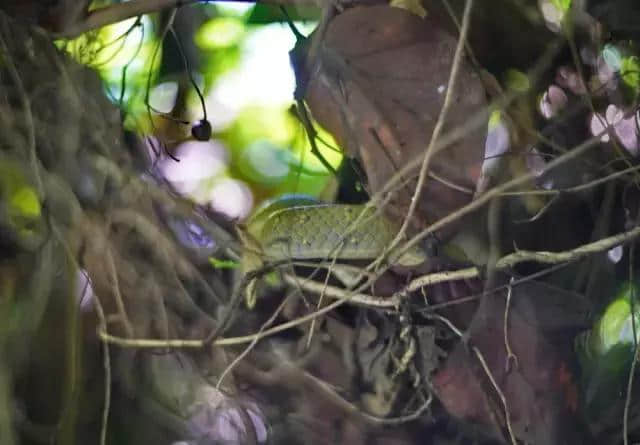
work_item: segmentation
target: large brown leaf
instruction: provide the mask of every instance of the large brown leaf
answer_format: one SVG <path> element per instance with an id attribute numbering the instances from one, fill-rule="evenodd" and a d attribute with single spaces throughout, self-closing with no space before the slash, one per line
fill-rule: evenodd
<path id="1" fill-rule="evenodd" d="M 433 378 L 433 385 L 439 398 L 450 414 L 479 426 L 489 434 L 506 439 L 506 422 L 503 405 L 471 348 L 475 347 L 480 351 L 493 378 L 506 399 L 514 435 L 527 443 L 557 445 L 568 443 L 579 443 L 580 430 L 575 413 L 578 395 L 569 366 L 563 354 L 569 347 L 570 335 L 565 343 L 552 341 L 545 331 L 557 329 L 561 318 L 566 318 L 565 330 L 569 325 L 582 326 L 588 318 L 588 303 L 578 296 L 533 282 L 514 287 L 508 319 L 507 340 L 516 360 L 509 359 L 505 343 L 504 317 L 505 300 L 502 296 L 489 294 L 476 312 L 467 331 L 471 344 L 459 344 Z"/>
<path id="2" fill-rule="evenodd" d="M 428 17 L 424 20 L 401 9 L 379 5 L 348 9 L 330 22 L 323 37 L 315 34 L 317 50 L 307 65 L 314 67 L 309 74 L 305 97 L 316 120 L 331 132 L 348 154 L 360 159 L 367 174 L 369 192 L 374 193 L 380 190 L 398 169 L 418 157 L 423 157 L 443 103 L 457 39 Z M 430 164 L 430 179 L 426 182 L 412 225 L 413 229 L 421 228 L 470 201 L 479 175 L 484 153 L 485 125 L 481 122 L 460 140 L 444 148 L 435 155 Z M 485 111 L 485 93 L 479 77 L 463 59 L 444 133 L 464 125 L 474 116 Z M 397 218 L 405 215 L 415 183 L 416 169 L 411 182 L 400 188 L 387 212 Z"/>

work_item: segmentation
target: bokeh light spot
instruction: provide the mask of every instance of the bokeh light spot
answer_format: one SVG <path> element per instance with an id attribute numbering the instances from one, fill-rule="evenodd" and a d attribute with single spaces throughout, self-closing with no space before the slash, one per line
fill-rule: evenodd
<path id="1" fill-rule="evenodd" d="M 243 151 L 242 158 L 239 162 L 240 167 L 244 174 L 254 181 L 267 185 L 279 183 L 289 174 L 290 169 L 290 165 L 294 160 L 290 152 L 273 144 L 265 140 L 260 140 L 251 144 Z"/>
<path id="2" fill-rule="evenodd" d="M 197 141 L 188 141 L 178 146 L 174 154 L 179 162 L 169 158 L 162 159 L 158 167 L 166 178 L 178 192 L 188 195 L 197 202 L 201 203 L 207 200 L 209 187 L 216 177 L 224 172 L 228 164 L 228 156 L 227 151 L 220 143 L 212 141 L 201 142 Z"/>
<path id="3" fill-rule="evenodd" d="M 542 116 L 549 119 L 555 116 L 564 108 L 565 108 L 568 102 L 568 98 L 562 89 L 555 85 L 550 85 L 541 98 L 539 102 L 539 110 Z"/>
<path id="4" fill-rule="evenodd" d="M 162 113 L 170 113 L 174 107 L 178 92 L 178 84 L 175 82 L 164 82 L 153 87 L 149 93 L 149 105 L 155 110 Z"/>
<path id="5" fill-rule="evenodd" d="M 210 205 L 216 211 L 226 215 L 229 219 L 242 220 L 246 218 L 250 213 L 253 206 L 253 196 L 247 185 L 240 181 L 230 178 L 222 180 L 215 185 L 211 191 L 210 196 Z"/>
<path id="6" fill-rule="evenodd" d="M 242 21 L 233 17 L 218 17 L 210 20 L 200 27 L 195 37 L 196 44 L 202 49 L 211 50 L 228 47 L 237 43 L 243 35 L 246 30 Z"/>

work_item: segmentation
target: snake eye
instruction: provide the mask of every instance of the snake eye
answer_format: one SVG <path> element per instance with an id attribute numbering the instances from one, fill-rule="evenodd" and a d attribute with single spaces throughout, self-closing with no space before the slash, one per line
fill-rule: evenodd
<path id="1" fill-rule="evenodd" d="M 202 119 L 197 122 L 193 125 L 191 129 L 191 133 L 194 138 L 199 141 L 206 141 L 210 140 L 212 132 L 211 124 L 206 119 Z"/>

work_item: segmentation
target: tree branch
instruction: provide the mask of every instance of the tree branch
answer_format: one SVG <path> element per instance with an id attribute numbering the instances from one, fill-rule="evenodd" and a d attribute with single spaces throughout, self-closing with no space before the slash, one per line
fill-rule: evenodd
<path id="1" fill-rule="evenodd" d="M 128 2 L 115 4 L 90 11 L 84 20 L 76 23 L 58 33 L 53 34 L 55 38 L 74 38 L 86 32 L 119 22 L 134 17 L 159 11 L 170 8 L 176 8 L 197 3 L 208 3 L 208 0 L 133 0 Z M 229 1 L 247 3 L 262 3 L 289 6 L 300 5 L 315 5 L 316 3 L 312 0 L 261 0 L 257 1 L 249 0 L 227 0 Z"/>

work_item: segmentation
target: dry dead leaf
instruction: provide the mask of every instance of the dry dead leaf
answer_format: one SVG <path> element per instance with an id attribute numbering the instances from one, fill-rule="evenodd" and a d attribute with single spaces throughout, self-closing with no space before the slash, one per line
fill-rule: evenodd
<path id="1" fill-rule="evenodd" d="M 424 154 L 443 103 L 457 39 L 428 17 L 424 20 L 409 12 L 385 5 L 349 8 L 330 22 L 316 53 L 316 67 L 310 74 L 305 97 L 315 118 L 334 135 L 347 154 L 360 159 L 368 177 L 368 192 L 378 192 L 400 168 Z M 412 225 L 414 229 L 421 228 L 469 202 L 475 189 L 483 158 L 486 123 L 482 123 L 473 128 L 468 128 L 464 137 L 438 152 L 431 160 L 430 179 L 426 182 Z M 463 60 L 451 109 L 445 124 L 443 135 L 454 129 L 462 128 L 479 113 L 486 113 L 485 93 L 479 77 Z M 415 184 L 415 175 L 400 189 L 387 211 L 392 217 L 399 218 L 405 216 Z"/>

